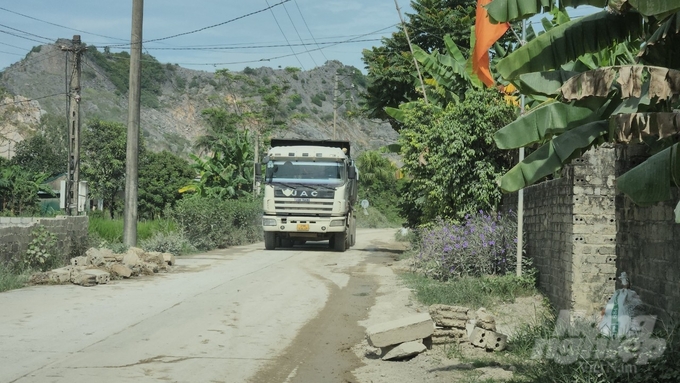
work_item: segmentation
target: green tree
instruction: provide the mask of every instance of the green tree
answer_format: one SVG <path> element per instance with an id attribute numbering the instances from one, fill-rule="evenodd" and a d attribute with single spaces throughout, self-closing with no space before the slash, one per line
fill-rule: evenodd
<path id="1" fill-rule="evenodd" d="M 472 89 L 466 95 L 465 99 L 457 103 L 450 103 L 443 109 L 421 102 L 410 103 L 404 110 L 404 126 L 400 133 L 400 141 L 404 163 L 403 169 L 408 178 L 402 190 L 401 211 L 411 227 L 434 220 L 437 216 L 457 220 L 481 210 L 495 209 L 502 195 L 495 182 L 511 163 L 505 153 L 493 145 L 493 134 L 516 115 L 515 107 L 506 103 L 501 95 L 495 90 Z"/>
<path id="2" fill-rule="evenodd" d="M 177 156 L 167 151 L 156 153 L 148 151 L 140 161 L 139 176 L 139 185 L 138 204 L 139 216 L 152 219 L 159 216 L 163 211 L 166 206 L 173 206 L 182 196 L 179 189 L 191 182 L 195 178 L 196 173 L 187 160 Z"/>
<path id="3" fill-rule="evenodd" d="M 0 203 L 2 207 L 3 214 L 19 216 L 20 215 L 34 215 L 40 213 L 40 202 L 38 192 L 44 192 L 52 195 L 52 190 L 43 183 L 47 178 L 47 174 L 43 173 L 34 173 L 19 166 L 11 164 L 7 161 L 0 162 Z"/>
<path id="4" fill-rule="evenodd" d="M 45 173 L 50 177 L 56 176 L 67 172 L 68 150 L 67 144 L 68 134 L 68 128 L 65 118 L 51 115 L 44 115 L 41 119 L 38 131 L 32 136 L 22 141 L 17 144 L 15 154 L 11 161 L 12 164 L 18 165 L 32 173 Z"/>
<path id="5" fill-rule="evenodd" d="M 360 198 L 369 200 L 370 204 L 375 207 L 391 219 L 398 219 L 398 214 L 397 203 L 398 205 L 397 170 L 395 165 L 386 158 L 378 151 L 365 151 L 358 156 L 356 161 L 359 172 L 359 192 Z"/>
<path id="6" fill-rule="evenodd" d="M 637 203 L 647 204 L 672 198 L 671 187 L 680 183 L 680 146 L 677 142 L 680 92 L 675 84 L 680 80 L 680 60 L 677 53 L 680 49 L 680 3 L 661 0 L 640 1 L 634 0 L 560 0 L 560 7 L 588 4 L 601 7 L 607 4 L 610 9 L 559 25 L 519 49 L 498 63 L 497 69 L 503 77 L 517 84 L 520 90 L 527 94 L 540 93 L 556 99 L 545 103 L 503 128 L 496 136 L 497 146 L 506 149 L 535 145 L 540 145 L 533 153 L 503 176 L 500 186 L 506 191 L 514 191 L 534 183 L 568 163 L 586 150 L 606 142 L 628 143 L 646 142 L 656 154 L 618 178 L 617 187 Z M 499 21 L 510 21 L 528 17 L 539 12 L 556 8 L 555 1 L 514 0 L 506 1 L 495 0 L 488 7 L 490 18 Z M 573 68 L 588 55 L 622 51 L 626 56 L 627 44 L 633 42 L 636 46 L 639 39 L 643 50 L 637 55 L 636 65 L 605 66 L 593 61 L 589 71 L 581 72 Z M 553 115 L 550 126 L 537 123 Z M 675 219 L 680 223 L 680 203 Z M 614 65 L 610 60 L 606 65 Z"/>
<path id="7" fill-rule="evenodd" d="M 89 182 L 90 194 L 94 197 L 103 199 L 105 207 L 108 208 L 111 218 L 120 207 L 120 194 L 124 191 L 125 185 L 127 129 L 122 123 L 94 120 L 87 124 L 82 133 L 81 156 L 81 177 Z M 140 142 L 140 158 L 144 157 L 144 146 Z"/>
<path id="8" fill-rule="evenodd" d="M 365 97 L 365 107 L 370 118 L 390 119 L 383 109 L 387 107 L 397 108 L 401 103 L 416 100 L 421 97 L 415 66 L 407 41 L 402 29 L 387 38 L 383 38 L 381 46 L 363 51 L 363 59 L 368 72 L 368 85 Z M 470 26 L 474 24 L 476 0 L 414 0 L 410 3 L 416 13 L 407 15 L 406 27 L 413 44 L 418 46 L 428 53 L 436 51 L 443 53 L 445 48 L 444 36 L 448 34 L 465 55 L 469 55 L 470 45 Z M 395 129 L 399 131 L 399 123 L 395 120 L 389 119 Z"/>

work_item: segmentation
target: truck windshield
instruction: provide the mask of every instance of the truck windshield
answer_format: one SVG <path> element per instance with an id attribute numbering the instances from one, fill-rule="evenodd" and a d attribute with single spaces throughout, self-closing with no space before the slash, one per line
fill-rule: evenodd
<path id="1" fill-rule="evenodd" d="M 271 182 L 294 183 L 340 184 L 342 184 L 346 177 L 344 164 L 341 162 L 314 162 L 292 161 L 270 161 L 267 165 L 267 174 Z"/>

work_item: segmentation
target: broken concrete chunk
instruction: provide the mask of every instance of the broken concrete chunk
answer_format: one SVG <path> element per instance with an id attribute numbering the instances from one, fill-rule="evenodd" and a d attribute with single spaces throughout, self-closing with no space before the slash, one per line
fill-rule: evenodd
<path id="1" fill-rule="evenodd" d="M 461 327 L 461 322 L 464 329 L 465 323 L 468 319 L 469 308 L 460 306 L 454 306 L 439 304 L 429 306 L 429 312 L 434 322 L 438 325 L 444 327 Z"/>
<path id="2" fill-rule="evenodd" d="M 71 282 L 74 284 L 88 287 L 93 286 L 97 284 L 96 276 L 92 274 L 85 273 L 85 270 L 78 272 L 76 271 L 71 274 Z"/>
<path id="3" fill-rule="evenodd" d="M 428 313 L 421 313 L 393 321 L 379 324 L 369 327 L 366 331 L 369 344 L 374 347 L 383 347 L 398 344 L 428 337 L 434 332 L 434 324 Z"/>
<path id="4" fill-rule="evenodd" d="M 466 330 L 457 328 L 436 328 L 432 336 L 432 344 L 445 344 L 462 342 L 467 340 L 467 334 Z"/>
<path id="5" fill-rule="evenodd" d="M 52 270 L 47 272 L 47 275 L 50 281 L 50 282 L 60 284 L 69 283 L 71 279 L 71 275 L 72 267 L 70 266 Z"/>
<path id="6" fill-rule="evenodd" d="M 171 266 L 175 265 L 176 260 L 174 255 L 170 253 L 163 253 L 162 255 L 165 263 L 167 264 L 165 265 Z"/>
<path id="7" fill-rule="evenodd" d="M 106 263 L 105 259 L 103 255 L 99 250 L 94 248 L 91 248 L 87 250 L 86 255 L 86 260 L 88 265 L 92 265 L 96 267 L 98 267 Z"/>
<path id="8" fill-rule="evenodd" d="M 103 270 L 97 269 L 89 269 L 81 271 L 82 274 L 94 276 L 97 284 L 107 284 L 110 280 L 110 273 L 107 272 Z"/>
<path id="9" fill-rule="evenodd" d="M 477 347 L 484 348 L 488 350 L 497 351 L 501 351 L 505 349 L 507 342 L 507 336 L 502 334 L 476 327 L 470 336 L 470 342 Z"/>
<path id="10" fill-rule="evenodd" d="M 132 251 L 131 252 L 132 247 L 124 256 L 122 260 L 122 263 L 127 266 L 131 268 L 141 263 L 140 257 L 139 256 L 136 252 Z"/>
<path id="11" fill-rule="evenodd" d="M 112 274 L 123 278 L 130 278 L 132 274 L 132 270 L 128 267 L 124 265 L 120 264 L 113 264 L 110 268 Z"/>
<path id="12" fill-rule="evenodd" d="M 475 326 L 491 331 L 496 331 L 495 317 L 487 312 L 485 308 L 481 308 L 475 312 Z"/>
<path id="13" fill-rule="evenodd" d="M 159 252 L 148 252 L 150 253 L 145 253 L 142 257 L 143 260 L 148 263 L 154 263 L 160 266 L 161 265 L 165 265 L 163 254 Z"/>
<path id="14" fill-rule="evenodd" d="M 78 257 L 75 257 L 70 260 L 72 266 L 88 266 L 89 264 L 86 257 L 82 256 Z"/>
<path id="15" fill-rule="evenodd" d="M 413 356 L 417 355 L 427 350 L 426 346 L 422 342 L 422 340 L 417 340 L 403 343 L 393 348 L 386 354 L 382 358 L 382 360 L 399 360 Z"/>

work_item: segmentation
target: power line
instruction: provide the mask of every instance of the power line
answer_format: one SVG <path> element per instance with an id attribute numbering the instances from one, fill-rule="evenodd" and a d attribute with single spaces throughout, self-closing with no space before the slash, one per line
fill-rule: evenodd
<path id="1" fill-rule="evenodd" d="M 52 97 L 59 96 L 66 94 L 67 93 L 62 92 L 60 93 L 54 94 L 40 97 L 36 98 L 18 101 L 7 103 L 0 104 L 0 106 L 14 105 L 24 103 L 28 103 L 30 102 L 39 100 Z"/>
<path id="2" fill-rule="evenodd" d="M 0 24 L 0 26 L 8 29 L 23 33 L 24 34 L 35 37 L 43 39 L 51 42 L 52 40 L 53 39 L 42 36 L 38 35 L 28 32 L 17 29 L 3 24 Z"/>
<path id="3" fill-rule="evenodd" d="M 40 19 L 27 15 L 7 9 L 3 7 L 0 7 L 0 11 L 1 10 L 21 16 L 26 18 L 45 23 L 51 25 L 66 29 L 83 33 L 91 35 L 110 39 L 123 41 L 127 41 L 127 40 L 119 38 L 112 37 L 98 34 L 82 30 L 72 28 L 54 23 Z"/>
<path id="4" fill-rule="evenodd" d="M 322 45 L 330 45 L 334 44 L 343 43 L 343 41 L 330 41 L 332 42 L 312 43 L 299 43 L 285 44 L 263 45 L 239 46 L 224 46 L 202 47 L 156 47 L 158 48 L 150 47 L 144 49 L 151 50 L 204 50 L 208 51 L 212 50 L 216 51 L 223 50 L 252 49 L 267 48 L 278 48 L 292 46 L 299 46 Z M 363 39 L 359 40 L 354 40 L 351 42 L 363 42 L 382 41 L 379 39 Z"/>
<path id="5" fill-rule="evenodd" d="M 307 30 L 315 43 L 317 43 L 317 47 L 319 47 L 319 46 L 311 31 L 311 30 L 303 14 L 302 13 L 300 8 L 297 2 L 297 0 L 294 0 L 294 4 L 295 4 L 302 19 L 305 26 L 306 26 Z M 320 52 L 326 61 L 328 61 L 328 59 L 325 55 L 323 51 L 321 50 Z"/>
<path id="6" fill-rule="evenodd" d="M 1 42 L 0 41 L 0 45 L 4 45 L 10 47 L 19 49 L 24 50 L 26 50 L 26 48 L 21 47 L 5 43 Z"/>
<path id="7" fill-rule="evenodd" d="M 305 68 L 292 46 L 291 46 L 289 41 L 284 32 L 274 13 L 270 8 L 271 13 L 274 19 L 276 24 L 291 50 L 292 54 L 293 54 L 304 71 L 306 69 Z M 268 0 L 264 1 L 269 5 Z"/>
<path id="8" fill-rule="evenodd" d="M 46 44 L 45 41 L 41 41 L 27 37 L 16 34 L 8 31 L 0 30 L 0 33 L 3 33 L 27 40 L 37 42 L 41 44 Z"/>
<path id="9" fill-rule="evenodd" d="M 303 43 L 303 40 L 292 18 L 285 5 L 284 3 L 283 7 L 297 35 L 300 42 Z M 311 59 L 315 66 L 315 67 L 319 65 L 317 63 L 315 60 L 309 51 L 310 50 L 306 50 L 306 51 Z"/>
<path id="10" fill-rule="evenodd" d="M 8 54 L 18 56 L 22 56 L 24 55 L 16 53 L 4 51 L 0 51 L 0 53 Z"/>
<path id="11" fill-rule="evenodd" d="M 195 33 L 227 24 L 256 14 L 261 13 L 283 4 L 292 0 L 282 0 L 282 1 L 273 5 L 267 7 L 229 20 L 216 24 L 208 26 L 194 30 L 173 35 L 165 37 L 153 39 L 142 41 L 142 44 L 161 41 Z M 131 44 L 121 45 L 122 46 L 128 46 Z"/>

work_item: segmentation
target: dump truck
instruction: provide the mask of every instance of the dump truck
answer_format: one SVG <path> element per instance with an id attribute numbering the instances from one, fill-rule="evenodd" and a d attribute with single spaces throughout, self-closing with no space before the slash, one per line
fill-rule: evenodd
<path id="1" fill-rule="evenodd" d="M 279 139 L 272 139 L 271 146 L 263 160 L 265 168 L 263 210 L 262 220 L 265 248 L 271 250 L 281 247 L 289 247 L 309 241 L 329 241 L 329 247 L 337 251 L 345 251 L 356 243 L 356 221 L 354 208 L 357 198 L 358 171 L 350 155 L 350 143 L 346 141 L 322 141 Z"/>

